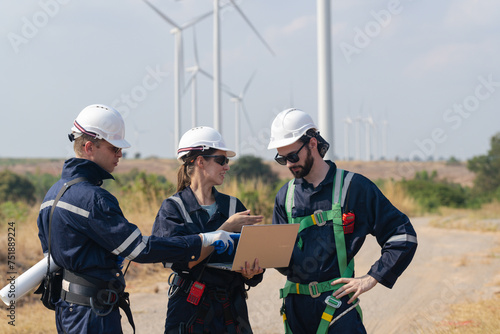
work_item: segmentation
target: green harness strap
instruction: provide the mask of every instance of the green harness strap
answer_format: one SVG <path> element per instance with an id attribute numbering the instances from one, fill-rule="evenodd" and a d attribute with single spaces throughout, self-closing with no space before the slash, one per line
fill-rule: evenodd
<path id="1" fill-rule="evenodd" d="M 292 210 L 294 203 L 294 193 L 295 187 L 294 180 L 289 181 L 289 185 L 286 196 L 285 206 L 289 223 L 300 223 L 299 234 L 303 230 L 314 225 L 321 226 L 325 225 L 327 221 L 332 220 L 339 268 L 342 277 L 353 277 L 354 271 L 354 258 L 347 264 L 347 257 L 344 233 L 342 225 L 342 214 L 341 203 L 344 171 L 338 168 L 334 180 L 334 189 L 332 192 L 332 210 L 324 211 L 319 210 L 309 216 L 292 218 Z M 313 298 L 320 296 L 322 292 L 331 291 L 335 291 L 345 284 L 339 284 L 332 286 L 331 284 L 335 279 L 323 282 L 312 282 L 308 284 L 304 284 L 294 283 L 287 280 L 284 288 L 280 290 L 280 298 L 283 298 L 282 312 L 285 329 L 285 334 L 292 334 L 285 314 L 284 299 L 289 293 L 309 295 Z M 319 327 L 316 333 L 321 334 L 327 333 L 335 311 L 341 306 L 341 301 L 332 296 L 328 296 L 325 301 L 326 307 L 322 315 Z M 297 244 L 301 250 L 303 247 L 303 242 L 300 236 Z M 362 319 L 362 313 L 359 304 L 356 308 Z M 349 180 L 353 177 L 350 175 Z"/>

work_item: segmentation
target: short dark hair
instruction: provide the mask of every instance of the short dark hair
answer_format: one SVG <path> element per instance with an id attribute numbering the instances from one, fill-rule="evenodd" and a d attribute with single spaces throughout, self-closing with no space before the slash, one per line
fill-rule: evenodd
<path id="1" fill-rule="evenodd" d="M 330 146 L 330 144 L 321 136 L 319 131 L 318 130 L 314 128 L 309 128 L 304 135 L 299 138 L 299 140 L 303 143 L 307 143 L 312 138 L 316 138 L 318 142 L 318 144 L 317 148 L 320 155 L 323 158 L 328 150 Z"/>

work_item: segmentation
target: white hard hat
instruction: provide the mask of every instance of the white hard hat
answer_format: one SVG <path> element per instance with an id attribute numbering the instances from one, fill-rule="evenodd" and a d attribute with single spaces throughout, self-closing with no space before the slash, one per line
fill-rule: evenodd
<path id="1" fill-rule="evenodd" d="M 181 158 L 187 154 L 191 151 L 199 150 L 203 151 L 211 148 L 219 150 L 226 151 L 228 157 L 233 157 L 236 155 L 234 151 L 226 147 L 223 139 L 220 133 L 214 129 L 210 127 L 204 126 L 199 126 L 201 127 L 196 127 L 189 130 L 182 136 L 179 142 L 179 146 L 177 152 L 177 159 L 182 160 Z"/>
<path id="2" fill-rule="evenodd" d="M 82 134 L 86 134 L 98 139 L 103 139 L 118 148 L 127 148 L 131 146 L 125 139 L 125 126 L 124 121 L 120 113 L 116 110 L 108 106 L 97 104 L 96 104 L 85 107 L 79 114 L 75 120 L 72 128 L 71 129 L 75 138 L 79 137 Z"/>
<path id="3" fill-rule="evenodd" d="M 273 149 L 283 147 L 291 144 L 295 142 L 307 132 L 310 128 L 317 128 L 310 115 L 298 109 L 290 108 L 279 113 L 275 118 L 271 126 L 271 135 L 270 142 L 267 149 Z"/>

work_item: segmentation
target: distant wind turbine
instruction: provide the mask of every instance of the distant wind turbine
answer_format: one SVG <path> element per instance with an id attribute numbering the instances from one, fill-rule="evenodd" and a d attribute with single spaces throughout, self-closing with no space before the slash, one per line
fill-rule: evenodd
<path id="1" fill-rule="evenodd" d="M 184 70 L 183 59 L 182 31 L 187 28 L 192 26 L 213 14 L 211 11 L 198 17 L 182 25 L 178 24 L 168 17 L 148 1 L 146 0 L 142 0 L 162 18 L 174 28 L 170 32 L 175 35 L 175 48 L 174 69 L 175 73 L 174 78 L 174 139 L 175 149 L 177 149 L 180 137 L 180 130 L 181 126 L 180 122 L 181 106 L 181 88 Z"/>
<path id="2" fill-rule="evenodd" d="M 214 54 L 213 61 L 214 95 L 214 128 L 218 131 L 222 133 L 221 128 L 221 78 L 220 57 L 221 53 L 220 40 L 220 28 L 219 5 L 219 0 L 214 0 L 213 11 L 214 15 L 213 34 L 213 50 Z M 234 0 L 229 0 L 236 10 L 257 36 L 274 57 L 275 53 L 264 39 L 258 32 L 251 22 L 236 3 Z"/>
<path id="3" fill-rule="evenodd" d="M 344 143 L 345 149 L 344 147 L 345 156 L 345 160 L 348 161 L 349 159 L 349 139 L 350 133 L 349 128 L 350 126 L 353 122 L 351 118 L 349 117 L 348 117 L 344 119 L 345 126 L 344 124 Z"/>
<path id="4" fill-rule="evenodd" d="M 361 104 L 360 110 L 358 116 L 354 119 L 355 123 L 355 134 L 356 154 L 356 160 L 359 161 L 361 160 L 361 139 L 360 128 L 360 124 L 362 121 L 361 112 L 362 114 L 363 104 Z"/>
<path id="5" fill-rule="evenodd" d="M 371 147 L 370 128 L 372 127 L 373 121 L 372 117 L 370 116 L 362 120 L 365 122 L 365 146 L 366 160 L 369 161 L 371 160 Z"/>
<path id="6" fill-rule="evenodd" d="M 193 27 L 193 33 L 194 53 L 195 65 L 187 68 L 186 67 L 186 71 L 193 73 L 192 74 L 186 85 L 184 89 L 184 94 L 189 87 L 191 90 L 191 119 L 193 128 L 197 126 L 197 75 L 202 74 L 213 82 L 213 76 L 206 71 L 201 68 L 199 64 L 199 61 L 197 45 L 196 32 L 195 27 Z"/>
<path id="7" fill-rule="evenodd" d="M 235 103 L 235 130 L 236 150 L 237 154 L 241 154 L 240 147 L 241 138 L 240 131 L 241 131 L 240 112 L 244 114 L 248 125 L 252 133 L 254 133 L 244 102 L 244 97 L 254 77 L 255 78 L 256 70 L 249 79 L 245 85 L 241 93 L 237 95 L 228 91 L 228 95 L 232 96 L 231 101 Z"/>

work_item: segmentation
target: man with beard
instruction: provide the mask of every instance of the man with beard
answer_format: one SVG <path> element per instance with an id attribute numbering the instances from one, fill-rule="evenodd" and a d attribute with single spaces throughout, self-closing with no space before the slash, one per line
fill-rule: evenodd
<path id="1" fill-rule="evenodd" d="M 279 164 L 287 166 L 295 178 L 283 186 L 276 195 L 273 219 L 274 224 L 299 223 L 300 229 L 289 266 L 278 270 L 288 278 L 285 287 L 279 291 L 283 301 L 282 311 L 286 333 L 365 333 L 358 297 L 372 288 L 378 283 L 390 288 L 410 263 L 417 248 L 416 233 L 407 216 L 394 207 L 375 185 L 364 176 L 339 169 L 332 161 L 322 159 L 330 146 L 320 135 L 311 117 L 301 110 L 287 109 L 278 114 L 272 123 L 269 149 L 278 149 L 275 159 Z M 365 276 L 354 276 L 354 257 L 361 247 L 367 234 L 374 235 L 382 249 L 381 256 L 373 265 Z"/>

